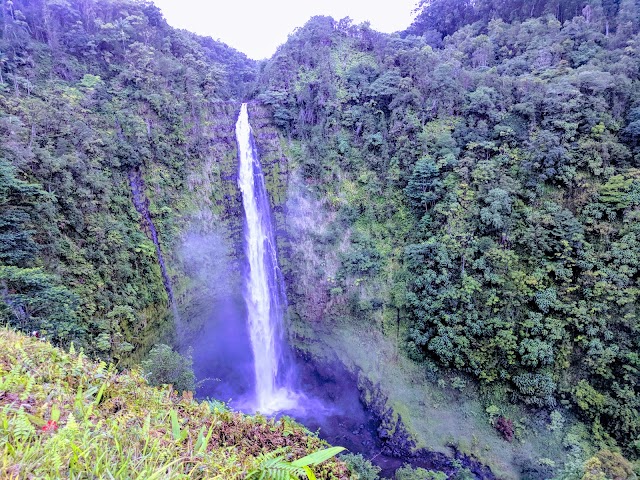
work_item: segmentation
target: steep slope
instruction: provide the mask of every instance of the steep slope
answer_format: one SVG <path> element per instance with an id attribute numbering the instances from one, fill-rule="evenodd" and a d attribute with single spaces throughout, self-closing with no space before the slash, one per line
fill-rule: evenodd
<path id="1" fill-rule="evenodd" d="M 170 28 L 152 3 L 134 0 L 98 0 L 61 2 L 20 0 L 2 3 L 0 10 L 0 123 L 2 180 L 0 277 L 3 284 L 1 319 L 25 331 L 38 330 L 58 344 L 80 343 L 92 354 L 131 365 L 160 338 L 172 335 L 175 316 L 200 323 L 222 283 L 206 276 L 217 269 L 231 289 L 237 280 L 230 272 L 236 253 L 234 241 L 227 241 L 241 230 L 240 201 L 235 186 L 235 143 L 232 127 L 239 99 L 255 77 L 256 63 L 223 44 Z M 198 328 L 188 322 L 177 326 L 188 331 Z"/>
<path id="2" fill-rule="evenodd" d="M 610 463 L 628 469 L 618 450 L 633 460 L 640 456 L 640 409 L 638 312 L 640 179 L 639 12 L 638 0 L 546 1 L 535 2 L 443 0 L 424 2 L 417 23 L 401 35 L 384 35 L 362 26 L 319 16 L 297 31 L 263 68 L 222 44 L 169 28 L 154 5 L 138 0 L 2 1 L 0 40 L 0 319 L 24 331 L 38 330 L 58 345 L 81 344 L 89 355 L 134 365 L 151 345 L 179 330 L 189 342 L 223 302 L 238 296 L 241 225 L 233 125 L 240 100 L 253 95 L 251 113 L 279 229 L 278 242 L 288 282 L 293 343 L 320 356 L 334 354 L 362 375 L 363 399 L 387 398 L 381 409 L 391 418 L 380 434 L 391 440 L 398 431 L 412 433 L 418 446 L 443 450 L 452 444 L 498 466 L 505 476 L 536 478 L 609 474 Z"/>
<path id="3" fill-rule="evenodd" d="M 640 418 L 638 371 L 638 271 L 637 244 L 638 139 L 638 3 L 621 1 L 617 9 L 608 13 L 595 7 L 561 23 L 553 14 L 510 23 L 490 17 L 459 27 L 434 48 L 428 36 L 389 36 L 343 21 L 318 16 L 294 34 L 266 65 L 260 77 L 257 98 L 268 106 L 287 143 L 291 167 L 289 230 L 293 245 L 290 293 L 297 320 L 292 333 L 300 345 L 322 355 L 327 343 L 313 346 L 323 335 L 337 338 L 346 357 L 357 355 L 356 342 L 339 333 L 375 329 L 396 347 L 422 366 L 426 390 L 430 381 L 449 388 L 447 395 L 473 395 L 477 384 L 483 406 L 470 412 L 488 422 L 513 420 L 515 438 L 528 444 L 551 430 L 553 462 L 534 455 L 513 459 L 516 473 L 546 478 L 578 464 L 596 449 L 619 449 L 637 459 Z M 360 367 L 379 377 L 373 344 L 361 349 Z M 420 400 L 404 407 L 404 418 L 421 422 Z M 386 382 L 395 375 L 391 366 Z"/>
<path id="4" fill-rule="evenodd" d="M 169 387 L 158 389 L 149 387 L 138 372 L 118 373 L 114 367 L 92 362 L 82 354 L 67 354 L 45 342 L 3 329 L 0 333 L 0 440 L 3 446 L 0 465 L 0 477 L 5 478 L 164 478 L 211 478 L 227 480 L 245 478 L 248 473 L 261 468 L 264 457 L 272 452 L 296 459 L 325 447 L 325 443 L 289 419 L 274 420 L 233 413 L 216 403 L 196 403 L 188 393 L 180 396 Z M 349 478 L 343 462 L 332 460 L 314 468 L 317 478 L 336 479 Z"/>

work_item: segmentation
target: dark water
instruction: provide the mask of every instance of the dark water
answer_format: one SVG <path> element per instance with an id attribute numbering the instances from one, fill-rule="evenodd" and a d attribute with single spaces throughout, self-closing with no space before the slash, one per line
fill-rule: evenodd
<path id="1" fill-rule="evenodd" d="M 296 358 L 300 389 L 306 395 L 309 407 L 305 411 L 291 412 L 290 415 L 312 431 L 317 431 L 319 436 L 335 446 L 344 446 L 352 453 L 358 453 L 382 469 L 380 475 L 385 478 L 393 478 L 396 470 L 407 464 L 429 470 L 445 472 L 449 477 L 453 477 L 458 469 L 453 465 L 451 457 L 439 452 L 421 451 L 411 455 L 397 456 L 391 454 L 391 448 L 382 441 L 379 435 L 380 419 L 378 414 L 367 409 L 362 402 L 356 376 L 350 372 L 339 362 L 318 363 L 299 354 Z M 476 478 L 489 479 L 494 478 L 490 471 L 470 458 L 456 455 L 463 468 L 469 468 Z M 407 444 L 407 452 L 412 448 Z"/>
<path id="2" fill-rule="evenodd" d="M 382 469 L 381 477 L 393 478 L 395 471 L 406 464 L 431 470 L 443 471 L 453 478 L 456 471 L 449 456 L 436 452 L 422 451 L 415 454 L 405 454 L 411 450 L 409 445 L 404 449 L 396 443 L 391 446 L 379 437 L 382 413 L 368 410 L 362 402 L 357 377 L 338 361 L 317 361 L 298 352 L 289 352 L 287 359 L 294 374 L 288 380 L 300 394 L 299 409 L 283 413 L 292 417 L 333 445 L 346 447 L 351 453 L 359 453 Z M 235 410 L 248 411 L 254 397 L 254 376 L 253 359 L 246 320 L 246 307 L 242 298 L 238 297 L 209 305 L 209 311 L 204 329 L 188 342 L 191 346 L 196 376 L 201 382 L 197 390 L 198 399 L 213 398 L 226 402 Z M 490 479 L 495 478 L 488 469 L 472 459 L 456 455 L 460 463 L 474 472 L 475 478 Z"/>
<path id="3" fill-rule="evenodd" d="M 294 380 L 301 395 L 300 408 L 294 411 L 281 412 L 292 417 L 333 445 L 346 447 L 351 453 L 359 453 L 382 469 L 380 475 L 385 478 L 393 478 L 396 470 L 406 464 L 431 470 L 443 471 L 452 478 L 456 471 L 449 456 L 436 452 L 423 451 L 411 456 L 395 457 L 377 434 L 381 421 L 378 414 L 367 409 L 361 401 L 356 376 L 338 362 L 317 362 L 300 354 L 290 356 L 296 367 L 291 370 L 296 372 Z M 214 398 L 227 402 L 233 408 L 242 410 L 253 396 L 253 361 L 247 329 L 241 309 L 237 304 L 230 303 L 218 311 L 209 323 L 208 331 L 204 331 L 193 345 L 194 365 L 198 379 L 207 379 L 199 387 L 197 393 L 199 398 Z M 474 472 L 476 478 L 494 479 L 490 471 L 471 459 L 459 455 L 460 463 Z"/>
<path id="4" fill-rule="evenodd" d="M 372 412 L 368 411 L 361 401 L 356 378 L 342 365 L 336 362 L 317 364 L 298 354 L 296 359 L 300 388 L 307 398 L 308 409 L 289 414 L 312 431 L 317 432 L 319 436 L 333 445 L 346 447 L 351 453 L 359 453 L 382 469 L 381 476 L 392 478 L 396 470 L 404 465 L 408 461 L 383 454 L 384 445 L 378 436 L 379 421 Z"/>

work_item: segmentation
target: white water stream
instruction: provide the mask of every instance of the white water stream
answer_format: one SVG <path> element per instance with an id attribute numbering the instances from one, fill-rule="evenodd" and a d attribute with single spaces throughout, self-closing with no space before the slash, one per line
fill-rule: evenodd
<path id="1" fill-rule="evenodd" d="M 244 296 L 248 313 L 248 323 L 255 368 L 256 391 L 255 410 L 267 414 L 294 408 L 296 403 L 296 396 L 279 384 L 279 372 L 281 361 L 283 321 L 286 299 L 283 282 L 278 266 L 275 239 L 271 218 L 270 207 L 261 167 L 255 147 L 246 104 L 242 104 L 241 110 L 236 124 L 236 134 L 239 156 L 239 167 L 238 184 L 241 191 L 245 216 L 245 250 L 248 266 L 244 280 Z"/>

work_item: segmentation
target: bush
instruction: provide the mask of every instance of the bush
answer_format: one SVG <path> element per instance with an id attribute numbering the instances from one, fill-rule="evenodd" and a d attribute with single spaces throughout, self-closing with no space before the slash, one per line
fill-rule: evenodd
<path id="1" fill-rule="evenodd" d="M 409 465 L 405 465 L 405 466 L 397 470 L 395 476 L 396 480 L 446 480 L 447 476 L 442 472 L 437 472 L 420 468 L 413 468 Z"/>
<path id="2" fill-rule="evenodd" d="M 340 460 L 345 462 L 351 472 L 357 475 L 358 480 L 379 480 L 380 467 L 374 465 L 360 454 L 346 454 L 339 457 Z"/>
<path id="3" fill-rule="evenodd" d="M 499 416 L 495 423 L 495 427 L 498 432 L 504 437 L 504 439 L 510 442 L 514 439 L 514 432 L 513 421 L 502 416 Z"/>
<path id="4" fill-rule="evenodd" d="M 556 389 L 556 385 L 549 375 L 543 374 L 524 373 L 513 377 L 513 382 L 517 387 L 524 403 L 535 405 L 540 407 L 545 406 L 555 406 L 555 399 L 553 396 Z"/>
<path id="5" fill-rule="evenodd" d="M 629 480 L 637 478 L 633 470 L 632 464 L 619 453 L 608 450 L 602 450 L 586 461 L 584 466 L 585 472 L 582 480 L 595 480 L 605 478 L 615 480 Z"/>
<path id="6" fill-rule="evenodd" d="M 159 344 L 153 347 L 148 356 L 142 363 L 144 376 L 151 385 L 156 386 L 164 384 L 169 384 L 173 385 L 174 389 L 180 391 L 195 391 L 195 375 L 192 368 L 192 359 L 190 355 L 184 356 L 177 352 L 167 345 Z"/>

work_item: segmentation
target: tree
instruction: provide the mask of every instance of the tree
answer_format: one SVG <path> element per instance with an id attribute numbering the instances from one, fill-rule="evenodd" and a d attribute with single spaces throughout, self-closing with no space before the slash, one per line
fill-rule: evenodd
<path id="1" fill-rule="evenodd" d="M 624 44 L 631 38 L 633 34 L 637 33 L 640 26 L 640 5 L 637 0 L 620 0 L 618 11 L 616 18 L 616 36 L 619 42 Z"/>
<path id="2" fill-rule="evenodd" d="M 598 480 L 602 479 L 621 480 L 629 480 L 637 478 L 633 470 L 633 465 L 618 452 L 613 452 L 609 450 L 601 450 L 594 456 L 588 459 L 584 465 L 584 474 L 581 480 Z"/>
<path id="3" fill-rule="evenodd" d="M 49 197 L 42 189 L 40 185 L 26 182 L 18 178 L 15 168 L 4 159 L 0 159 L 0 262 L 9 265 L 25 266 L 32 262 L 36 255 L 38 248 L 33 239 L 34 230 L 31 224 L 33 220 L 31 213 L 37 203 L 42 202 Z"/>
<path id="4" fill-rule="evenodd" d="M 431 157 L 426 156 L 417 161 L 414 167 L 413 172 L 405 189 L 405 193 L 410 200 L 411 206 L 418 211 L 424 211 L 433 205 L 440 197 L 441 183 L 439 179 L 439 169 Z"/>
<path id="5" fill-rule="evenodd" d="M 61 285 L 57 278 L 44 272 L 41 268 L 21 268 L 13 266 L 0 266 L 0 318 L 21 331 L 28 333 L 38 331 L 45 337 L 50 339 L 54 344 L 67 346 L 74 340 L 79 341 L 83 344 L 85 329 L 80 323 L 76 311 L 79 300 L 70 290 Z"/>

